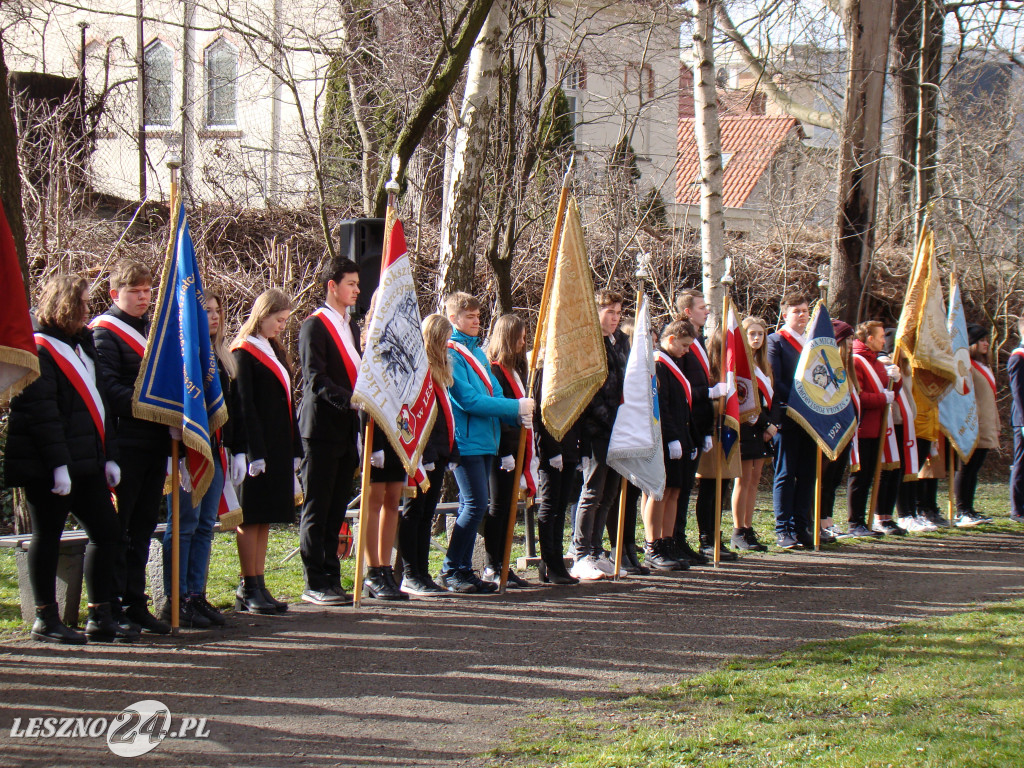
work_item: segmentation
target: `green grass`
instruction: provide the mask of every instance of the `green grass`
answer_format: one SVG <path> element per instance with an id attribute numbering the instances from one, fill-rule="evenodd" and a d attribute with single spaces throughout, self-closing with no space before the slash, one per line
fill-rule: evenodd
<path id="1" fill-rule="evenodd" d="M 271 531 L 267 560 L 267 583 L 274 594 L 284 599 L 297 600 L 303 589 L 301 562 L 297 555 L 286 563 L 282 561 L 298 544 L 298 526 L 274 526 Z M 232 606 L 239 572 L 234 533 L 219 533 L 215 537 L 208 582 L 208 598 L 216 605 L 223 608 Z M 4 548 L 0 553 L 0 637 L 24 630 L 20 615 L 18 582 L 14 551 Z M 1019 528 L 1008 520 L 1009 497 L 1007 483 L 980 483 L 975 506 L 996 519 L 982 530 L 1013 530 Z M 763 481 L 756 505 L 754 526 L 759 538 L 766 543 L 774 543 L 774 519 L 772 514 L 770 488 Z M 351 589 L 354 570 L 354 557 L 342 562 L 342 579 L 346 589 Z M 845 491 L 841 488 L 835 504 L 835 519 L 845 526 Z M 517 528 L 516 544 L 513 549 L 513 558 L 525 554 L 523 526 Z M 935 538 L 953 535 L 970 535 L 970 530 L 955 529 L 917 535 Z M 727 509 L 723 515 L 722 530 L 726 544 L 731 533 L 731 516 Z M 443 551 L 431 549 L 431 571 L 439 572 Z M 742 557 L 773 557 L 779 553 L 774 548 L 767 553 L 740 553 Z M 832 548 L 856 547 L 861 544 L 856 540 L 842 540 Z M 636 541 L 643 542 L 642 524 L 638 519 Z M 695 538 L 695 522 L 689 522 L 691 540 Z M 940 507 L 943 503 L 944 481 L 940 481 Z M 571 533 L 566 530 L 566 544 Z M 83 594 L 82 616 L 85 611 Z"/>
<path id="2" fill-rule="evenodd" d="M 518 729 L 511 745 L 491 754 L 503 766 L 614 768 L 675 768 L 694 765 L 704 768 L 782 768 L 819 765 L 834 768 L 932 768 L 1024 765 L 1024 660 L 1017 641 L 1024 630 L 1024 600 L 981 611 L 905 625 L 844 640 L 810 644 L 781 655 L 731 662 L 720 669 L 658 691 L 620 701 L 578 705 L 570 714 L 534 717 L 529 729 Z"/>

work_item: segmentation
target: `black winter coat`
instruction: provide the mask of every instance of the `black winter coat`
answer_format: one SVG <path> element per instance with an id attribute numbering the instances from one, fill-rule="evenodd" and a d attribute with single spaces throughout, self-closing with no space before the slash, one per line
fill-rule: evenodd
<path id="1" fill-rule="evenodd" d="M 563 467 L 571 469 L 580 461 L 579 419 L 567 430 L 561 441 L 556 441 L 544 426 L 541 411 L 542 387 L 542 371 L 538 370 L 534 383 L 533 396 L 535 401 L 534 428 L 537 455 L 542 464 L 546 464 L 551 459 L 560 454 L 563 458 Z"/>
<path id="2" fill-rule="evenodd" d="M 437 414 L 434 425 L 427 441 L 422 458 L 423 464 L 457 463 L 460 456 L 457 440 L 453 440 L 451 449 L 449 445 L 450 436 L 449 425 L 452 429 L 451 436 L 454 437 L 454 423 L 450 425 L 438 398 Z M 435 379 L 435 392 L 438 385 Z"/>
<path id="3" fill-rule="evenodd" d="M 116 425 L 102 376 L 97 365 L 97 387 L 105 405 L 106 450 L 85 402 L 46 349 L 38 347 L 40 376 L 11 401 L 5 457 L 5 479 L 8 486 L 21 487 L 33 482 L 51 482 L 55 468 L 67 465 L 72 478 L 103 473 L 106 461 L 118 461 Z M 95 363 L 96 355 L 92 332 L 85 328 L 73 338 L 53 327 L 40 327 L 38 331 L 75 347 L 79 346 Z"/>
<path id="4" fill-rule="evenodd" d="M 221 433 L 221 440 L 229 455 L 247 453 L 247 446 L 245 425 L 238 394 L 237 384 L 233 381 L 218 360 L 218 371 L 228 413 L 228 420 L 223 427 Z"/>
<path id="5" fill-rule="evenodd" d="M 579 421 L 581 433 L 581 450 L 592 453 L 599 461 L 605 461 L 607 449 L 618 407 L 622 399 L 624 377 L 629 351 L 629 341 L 625 334 L 616 330 L 613 343 L 609 337 L 604 338 L 608 370 L 608 375 L 604 383 L 583 412 Z"/>
<path id="6" fill-rule="evenodd" d="M 680 359 L 682 363 L 680 367 L 691 386 L 692 400 L 691 417 L 694 425 L 695 435 L 698 441 L 702 442 L 704 437 L 713 434 L 715 420 L 714 405 L 711 400 L 708 391 L 711 384 L 696 351 L 691 347 L 690 351 Z M 698 338 L 694 342 L 706 350 L 706 345 L 703 338 Z"/>
<path id="7" fill-rule="evenodd" d="M 134 418 L 132 408 L 132 401 L 142 359 L 135 351 L 114 332 L 104 328 L 97 328 L 94 332 L 97 360 L 98 378 L 101 374 L 106 384 L 110 406 L 117 421 L 118 444 L 123 453 L 137 451 L 160 452 L 166 455 L 170 453 L 170 438 L 168 428 L 161 424 Z M 129 325 L 143 335 L 148 337 L 149 324 L 147 320 L 133 317 L 113 305 L 105 314 L 115 317 Z"/>
<path id="8" fill-rule="evenodd" d="M 704 436 L 697 433 L 683 385 L 665 364 L 656 363 L 656 373 L 658 392 L 658 401 L 663 444 L 666 449 L 666 458 L 668 458 L 667 446 L 670 442 L 679 440 L 682 450 L 682 456 L 688 458 L 698 439 Z M 670 357 L 681 371 L 683 358 Z"/>
<path id="9" fill-rule="evenodd" d="M 299 335 L 299 347 L 303 379 L 302 400 L 299 409 L 300 434 L 303 438 L 348 443 L 354 447 L 359 429 L 359 412 L 351 408 L 351 399 L 354 382 L 350 381 L 347 369 L 338 348 L 322 320 L 311 315 L 301 325 Z M 360 334 L 357 324 L 350 320 L 349 325 L 358 351 Z"/>
<path id="10" fill-rule="evenodd" d="M 511 455 L 514 459 L 517 453 L 521 427 L 517 425 L 512 425 L 502 422 L 500 428 L 500 437 L 497 457 L 500 458 Z M 491 371 L 501 386 L 503 396 L 512 400 L 518 400 L 511 383 L 498 363 L 491 363 Z"/>

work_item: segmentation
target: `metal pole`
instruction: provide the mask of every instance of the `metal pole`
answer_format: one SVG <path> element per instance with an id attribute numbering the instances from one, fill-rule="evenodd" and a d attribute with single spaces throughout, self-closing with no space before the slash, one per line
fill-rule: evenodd
<path id="1" fill-rule="evenodd" d="M 146 83 L 143 10 L 143 0 L 136 0 L 136 63 L 137 85 L 137 121 L 139 176 L 139 201 L 145 200 L 147 196 L 147 163 L 146 140 L 145 99 L 145 81 Z"/>
<path id="2" fill-rule="evenodd" d="M 180 548 L 179 441 L 172 439 L 171 452 L 171 523 L 172 527 L 171 580 L 171 614 L 170 619 L 172 634 L 177 636 L 180 632 Z M 178 170 L 181 164 L 174 158 L 167 163 L 171 174 L 171 204 L 170 209 L 171 237 L 175 238 L 178 194 Z"/>

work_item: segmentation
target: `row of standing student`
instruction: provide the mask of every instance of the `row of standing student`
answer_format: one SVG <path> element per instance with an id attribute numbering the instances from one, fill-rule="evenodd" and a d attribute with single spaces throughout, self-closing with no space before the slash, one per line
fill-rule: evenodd
<path id="1" fill-rule="evenodd" d="M 542 580 L 568 584 L 610 576 L 613 568 L 602 538 L 607 525 L 612 543 L 619 478 L 606 463 L 608 439 L 621 392 L 629 341 L 619 327 L 622 297 L 606 290 L 596 296 L 610 375 L 569 433 L 557 443 L 540 426 L 535 444 L 532 431 L 536 403 L 525 391 L 525 324 L 513 315 L 498 319 L 486 354 L 480 342 L 480 302 L 465 293 L 448 297 L 446 317 L 430 316 L 423 329 L 440 414 L 423 458 L 431 489 L 399 506 L 406 478 L 397 457 L 378 431 L 371 449 L 366 591 L 372 598 L 405 599 L 411 594 L 496 591 L 511 504 L 514 455 L 520 427 L 528 428 L 525 482 L 538 497 Z M 60 528 L 73 511 L 91 536 L 85 568 L 91 607 L 85 633 L 94 639 L 132 640 L 142 631 L 167 632 L 170 627 L 148 611 L 144 570 L 165 476 L 169 441 L 164 427 L 134 418 L 130 401 L 145 345 L 152 278 L 145 266 L 128 262 L 110 277 L 113 306 L 93 323 L 96 346 L 84 321 L 89 298 L 84 280 L 58 277 L 44 288 L 36 311 L 43 376 L 14 401 L 6 462 L 8 484 L 24 486 L 35 528 L 29 556 L 38 614 L 33 637 L 83 643 L 85 637 L 59 624 L 53 587 Z M 342 258 L 329 264 L 322 280 L 326 303 L 302 324 L 299 341 L 304 393 L 297 413 L 292 403 L 292 367 L 279 338 L 293 308 L 287 295 L 274 288 L 258 297 L 229 354 L 224 344 L 220 300 L 212 296 L 206 308 L 230 414 L 227 426 L 217 435 L 215 480 L 199 505 L 192 507 L 183 464 L 181 619 L 190 627 L 224 623 L 223 616 L 204 597 L 213 526 L 226 482 L 240 486 L 243 517 L 237 536 L 241 575 L 235 608 L 267 614 L 288 609 L 268 591 L 263 574 L 270 524 L 293 522 L 294 494 L 301 484 L 305 497 L 300 519 L 300 542 L 306 587 L 301 599 L 321 606 L 347 603 L 340 579 L 338 536 L 360 457 L 360 417 L 350 400 L 360 361 L 359 332 L 349 313 L 359 294 L 357 265 Z M 707 560 L 714 548 L 713 400 L 729 392 L 718 380 L 715 342 L 709 355 L 701 332 L 708 312 L 700 291 L 685 291 L 677 301 L 678 319 L 662 330 L 657 364 L 669 491 L 661 502 L 644 499 L 645 564 L 638 563 L 630 536 L 623 544 L 627 572 L 678 570 Z M 789 422 L 784 410 L 808 315 L 807 300 L 790 296 L 784 303 L 785 326 L 765 340 L 765 323 L 753 317 L 743 323 L 758 365 L 762 414 L 741 427 L 741 462 L 733 495 L 733 545 L 741 549 L 765 549 L 754 535 L 751 518 L 760 466 L 774 452 L 777 544 L 786 548 L 809 544 L 805 434 Z M 849 358 L 849 325 L 834 325 L 849 368 L 857 371 L 862 453 L 850 480 L 851 533 L 860 534 L 865 473 L 880 426 L 871 414 L 901 393 L 866 392 L 869 363 L 880 380 L 900 378 L 898 369 L 868 358 L 881 351 L 878 324 L 862 324 Z M 971 327 L 983 436 L 978 455 L 961 470 L 957 483 L 961 520 L 971 525 L 977 470 L 992 442 L 987 385 L 995 381 L 980 360 L 987 355 L 987 333 Z M 455 473 L 460 502 L 438 586 L 427 571 L 430 529 L 445 470 Z M 576 499 L 576 461 L 582 467 L 582 485 L 573 516 L 571 573 L 564 566 L 562 543 L 566 507 Z M 889 469 L 878 524 L 893 533 L 889 511 L 902 472 Z M 699 549 L 690 548 L 685 533 L 689 497 L 696 483 Z M 487 565 L 479 578 L 472 569 L 472 549 L 483 518 Z M 404 573 L 399 586 L 389 561 L 400 519 Z M 833 495 L 848 459 L 842 456 L 826 470 L 826 496 Z M 927 484 L 909 499 L 909 519 L 927 511 Z M 905 429 L 912 413 L 904 396 L 895 429 Z M 107 487 L 115 487 L 119 514 L 112 517 Z M 627 509 L 634 517 L 639 493 L 630 486 Z M 839 532 L 826 518 L 825 541 Z M 929 453 L 923 432 L 918 459 Z M 927 403 L 916 397 L 918 421 Z M 526 584 L 511 572 L 511 586 Z"/>

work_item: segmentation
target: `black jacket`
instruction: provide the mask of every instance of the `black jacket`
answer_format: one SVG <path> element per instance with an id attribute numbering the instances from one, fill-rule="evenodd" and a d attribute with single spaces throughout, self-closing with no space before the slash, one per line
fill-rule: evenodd
<path id="1" fill-rule="evenodd" d="M 38 347 L 40 376 L 11 401 L 7 440 L 4 459 L 7 486 L 20 487 L 35 481 L 52 482 L 54 469 L 66 465 L 72 478 L 103 472 L 105 461 L 118 461 L 116 424 L 101 374 L 97 365 L 97 387 L 105 405 L 106 450 L 85 402 L 46 349 Z M 96 354 L 91 331 L 84 329 L 74 337 L 68 337 L 62 330 L 42 326 L 38 331 L 73 346 L 79 346 L 95 363 Z"/>
<path id="2" fill-rule="evenodd" d="M 695 436 L 700 440 L 713 433 L 715 420 L 714 407 L 708 392 L 710 385 L 708 376 L 698 355 L 691 347 L 690 351 L 681 358 L 682 363 L 680 367 L 691 386 L 692 403 L 691 416 L 694 424 Z M 703 338 L 697 338 L 693 344 L 699 344 L 706 351 L 706 345 Z"/>
<path id="3" fill-rule="evenodd" d="M 140 451 L 170 453 L 170 438 L 168 428 L 161 424 L 134 418 L 132 408 L 132 401 L 142 359 L 135 351 L 114 332 L 101 327 L 94 330 L 98 374 L 104 379 L 111 408 L 117 419 L 118 444 L 122 452 Z M 133 317 L 113 305 L 105 314 L 115 317 L 129 325 L 144 336 L 148 336 L 149 324 L 147 320 Z"/>
<path id="4" fill-rule="evenodd" d="M 581 439 L 581 450 L 591 452 L 599 461 L 604 461 L 618 407 L 622 398 L 624 376 L 629 352 L 629 341 L 623 332 L 615 331 L 614 342 L 608 337 L 604 338 L 608 372 L 606 380 L 585 409 L 579 420 Z"/>
<path id="5" fill-rule="evenodd" d="M 287 396 L 276 375 L 251 354 L 243 349 L 236 349 L 232 352 L 236 365 L 237 374 L 236 383 L 241 413 L 246 435 L 248 461 L 260 459 L 267 461 L 269 467 L 272 461 L 287 459 L 287 469 L 291 471 L 291 458 L 304 456 L 297 421 Z"/>
<path id="6" fill-rule="evenodd" d="M 501 422 L 499 446 L 497 455 L 499 459 L 510 455 L 514 458 L 517 453 L 521 427 Z M 491 371 L 501 386 L 503 396 L 509 399 L 518 400 L 510 382 L 498 363 L 491 363 Z"/>
<path id="7" fill-rule="evenodd" d="M 681 443 L 683 457 L 687 457 L 703 435 L 697 433 L 683 385 L 665 364 L 657 363 L 656 370 L 659 410 L 663 443 L 666 448 L 666 458 L 668 458 L 667 447 L 670 442 L 677 440 Z M 669 356 L 682 371 L 683 358 L 670 357 L 666 351 L 661 353 Z"/>
<path id="8" fill-rule="evenodd" d="M 230 377 L 218 360 L 218 371 L 228 413 L 228 420 L 222 428 L 221 440 L 230 455 L 247 452 L 246 431 L 236 384 Z"/>
<path id="9" fill-rule="evenodd" d="M 453 440 L 452 447 L 449 447 L 449 425 L 452 431 L 450 435 L 454 436 L 454 423 L 450 425 L 438 398 L 437 413 L 434 425 L 427 441 L 422 458 L 423 464 L 433 464 L 458 462 L 460 455 L 457 440 Z M 435 388 L 438 386 L 435 379 Z"/>
<path id="10" fill-rule="evenodd" d="M 538 459 L 543 463 L 547 463 L 550 459 L 561 454 L 563 458 L 563 468 L 572 469 L 580 460 L 580 435 L 579 419 L 570 427 L 560 441 L 556 441 L 544 426 L 541 411 L 542 387 L 542 371 L 538 371 L 535 380 L 533 394 L 535 400 L 534 429 Z"/>
<path id="11" fill-rule="evenodd" d="M 315 316 L 311 316 L 302 323 L 299 334 L 299 351 L 303 376 L 302 399 L 299 408 L 299 430 L 302 438 L 340 442 L 350 442 L 354 448 L 359 428 L 359 413 L 350 406 L 354 383 L 350 379 L 343 359 L 324 321 Z M 360 333 L 356 322 L 349 321 L 356 349 L 360 349 L 359 341 Z"/>

